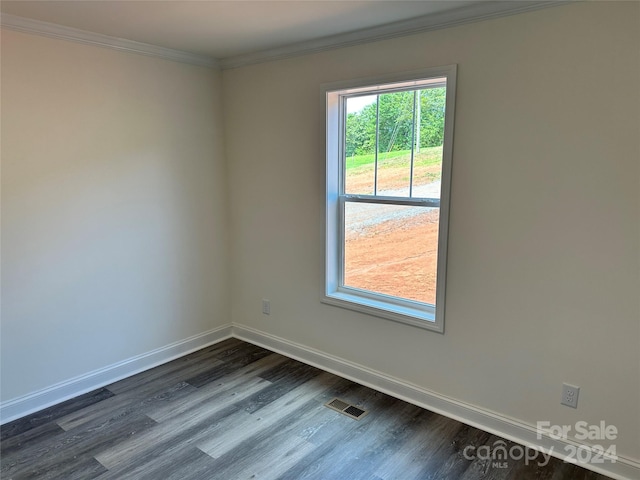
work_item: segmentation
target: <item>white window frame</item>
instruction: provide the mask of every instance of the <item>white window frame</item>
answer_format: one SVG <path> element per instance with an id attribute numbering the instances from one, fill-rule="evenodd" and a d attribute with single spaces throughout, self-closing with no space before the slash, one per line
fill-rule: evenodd
<path id="1" fill-rule="evenodd" d="M 326 171 L 325 290 L 322 302 L 426 329 L 444 333 L 445 298 L 447 253 L 453 136 L 457 65 L 450 65 L 414 71 L 363 79 L 356 79 L 322 85 L 322 90 L 326 103 Z M 385 93 L 418 89 L 441 78 L 446 78 L 446 101 L 441 183 L 437 268 L 436 301 L 434 305 L 358 289 L 342 285 L 344 260 L 344 223 L 343 216 L 345 199 L 351 202 L 365 201 L 369 203 L 391 203 L 412 206 L 438 206 L 432 199 L 385 197 L 378 198 L 370 195 L 344 195 L 345 162 L 344 155 L 344 127 L 347 97 L 365 94 Z"/>

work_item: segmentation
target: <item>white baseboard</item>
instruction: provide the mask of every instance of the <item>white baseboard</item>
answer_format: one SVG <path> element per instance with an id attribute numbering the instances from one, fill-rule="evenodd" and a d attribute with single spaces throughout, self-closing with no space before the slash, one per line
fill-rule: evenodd
<path id="1" fill-rule="evenodd" d="M 540 437 L 535 426 L 439 394 L 363 366 L 252 328 L 235 324 L 225 326 L 205 332 L 49 387 L 0 404 L 0 424 L 8 422 L 162 364 L 228 338 L 233 337 L 252 343 L 343 377 L 421 407 L 518 443 L 552 455 L 561 459 L 566 459 L 566 448 L 591 448 L 569 440 L 559 440 L 544 434 Z M 608 462 L 601 464 L 580 464 L 585 468 L 621 480 L 640 479 L 640 461 L 619 456 L 615 463 Z"/>
<path id="2" fill-rule="evenodd" d="M 249 327 L 234 324 L 232 335 L 237 338 L 260 346 L 327 371 L 437 413 L 515 442 L 552 455 L 563 460 L 567 458 L 567 452 L 575 452 L 575 448 L 587 448 L 590 452 L 592 447 L 567 440 L 559 440 L 545 434 L 540 435 L 535 426 L 447 397 L 363 366 Z M 640 479 L 640 462 L 631 459 L 618 456 L 616 463 L 608 461 L 601 464 L 585 463 L 580 465 L 587 469 L 621 480 Z"/>
<path id="3" fill-rule="evenodd" d="M 4 402 L 0 403 L 0 423 L 6 423 L 106 385 L 165 363 L 205 347 L 231 337 L 233 332 L 230 324 L 173 343 L 145 353 L 88 373 L 59 383 L 38 391 Z"/>

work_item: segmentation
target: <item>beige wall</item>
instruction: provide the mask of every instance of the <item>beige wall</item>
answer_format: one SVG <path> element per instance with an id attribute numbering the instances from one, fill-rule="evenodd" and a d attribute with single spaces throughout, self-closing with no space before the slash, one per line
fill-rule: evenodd
<path id="1" fill-rule="evenodd" d="M 9 400 L 209 330 L 228 321 L 226 186 L 222 139 L 219 72 L 168 61 L 8 31 L 2 31 L 2 400 Z"/>
<path id="2" fill-rule="evenodd" d="M 531 425 L 543 420 L 561 424 L 608 422 L 619 427 L 618 453 L 640 460 L 640 339 L 639 270 L 640 236 L 639 7 L 638 3 L 591 2 L 554 8 L 407 37 L 225 71 L 223 79 L 232 245 L 232 321 L 334 355 L 452 398 Z M 319 303 L 323 289 L 323 248 L 324 114 L 320 88 L 322 83 L 454 63 L 459 65 L 458 78 L 445 335 L 429 332 Z M 562 381 L 581 386 L 578 411 L 560 405 Z M 261 298 L 271 299 L 272 316 L 261 315 Z"/>

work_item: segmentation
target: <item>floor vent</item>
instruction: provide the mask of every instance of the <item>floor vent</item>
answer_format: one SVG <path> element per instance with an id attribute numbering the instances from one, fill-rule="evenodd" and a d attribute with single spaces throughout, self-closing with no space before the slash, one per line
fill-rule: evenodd
<path id="1" fill-rule="evenodd" d="M 345 415 L 358 420 L 367 415 L 368 412 L 360 408 L 343 401 L 337 398 L 335 398 L 324 405 Z"/>

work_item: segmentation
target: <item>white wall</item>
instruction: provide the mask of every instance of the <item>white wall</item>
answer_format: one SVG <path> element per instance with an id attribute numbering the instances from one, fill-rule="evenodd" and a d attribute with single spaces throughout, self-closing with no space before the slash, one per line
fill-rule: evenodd
<path id="1" fill-rule="evenodd" d="M 8 31 L 2 31 L 2 266 L 1 378 L 3 402 L 198 334 L 232 321 L 361 365 L 453 399 L 533 426 L 539 419 L 561 424 L 608 422 L 619 427 L 618 453 L 640 462 L 640 264 L 640 57 L 640 6 L 634 2 L 588 2 L 224 72 Z M 319 87 L 322 83 L 453 63 L 459 66 L 450 235 L 446 332 L 442 335 L 321 304 L 323 269 L 324 110 Z M 558 405 L 562 381 L 582 386 L 578 411 Z M 272 299 L 272 316 L 261 315 L 261 298 Z"/>
<path id="2" fill-rule="evenodd" d="M 144 56 L 7 31 L 2 31 L 2 357 L 2 401 L 12 399 L 210 330 L 230 321 L 227 282 L 227 258 L 226 175 L 223 152 L 220 72 Z"/>
<path id="3" fill-rule="evenodd" d="M 580 419 L 595 424 L 602 420 L 619 427 L 618 454 L 640 460 L 640 385 L 639 224 L 640 214 L 639 3 L 591 2 L 576 4 L 380 42 L 224 71 L 223 84 L 232 238 L 232 319 L 237 323 L 325 352 L 452 398 L 533 426 L 538 421 L 572 425 Z M 459 65 L 458 78 L 445 335 L 429 332 L 319 303 L 323 289 L 323 250 L 324 114 L 320 88 L 322 83 L 454 63 Z M 561 382 L 575 383 L 582 388 L 577 411 L 560 405 Z M 261 298 L 271 299 L 272 316 L 261 315 Z"/>

